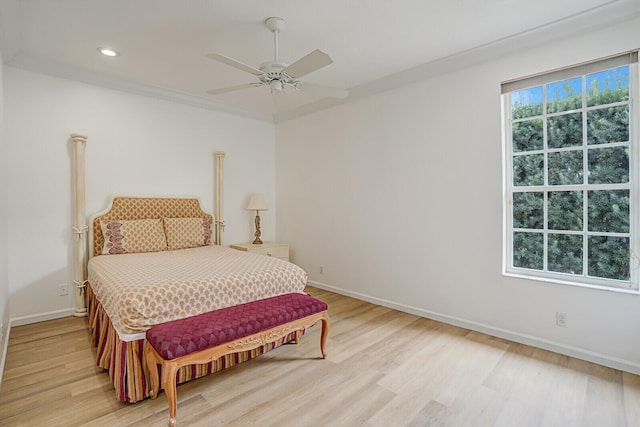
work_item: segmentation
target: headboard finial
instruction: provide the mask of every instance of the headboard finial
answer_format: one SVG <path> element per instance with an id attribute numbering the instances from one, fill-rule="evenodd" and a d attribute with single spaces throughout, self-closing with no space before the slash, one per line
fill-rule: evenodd
<path id="1" fill-rule="evenodd" d="M 214 154 L 215 163 L 214 196 L 214 213 L 216 221 L 214 225 L 214 240 L 216 245 L 222 245 L 222 232 L 224 231 L 225 223 L 223 217 L 223 191 L 224 185 L 223 181 L 224 175 L 223 171 L 225 152 L 221 151 L 216 151 Z"/>

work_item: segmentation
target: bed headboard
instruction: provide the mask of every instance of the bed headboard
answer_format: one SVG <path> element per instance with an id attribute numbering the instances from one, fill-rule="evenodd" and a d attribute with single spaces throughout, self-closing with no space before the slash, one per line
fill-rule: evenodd
<path id="1" fill-rule="evenodd" d="M 91 217 L 90 224 L 91 229 L 90 242 L 90 252 L 94 257 L 101 254 L 104 242 L 100 224 L 100 220 L 132 220 L 143 219 L 168 218 L 200 217 L 207 218 L 213 223 L 213 216 L 205 212 L 201 208 L 199 199 L 194 197 L 148 197 L 114 196 L 108 208 L 104 211 L 98 213 Z"/>

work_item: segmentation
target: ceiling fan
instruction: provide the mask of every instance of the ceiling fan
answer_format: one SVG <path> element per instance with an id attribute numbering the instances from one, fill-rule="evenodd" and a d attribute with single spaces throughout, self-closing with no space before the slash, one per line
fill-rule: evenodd
<path id="1" fill-rule="evenodd" d="M 317 49 L 289 65 L 278 60 L 278 35 L 286 26 L 285 19 L 278 17 L 271 17 L 265 20 L 266 27 L 274 34 L 274 60 L 262 63 L 257 69 L 234 59 L 218 53 L 207 54 L 207 57 L 258 77 L 260 81 L 206 91 L 210 94 L 216 95 L 252 87 L 269 86 L 272 94 L 284 92 L 286 87 L 291 87 L 295 89 L 314 88 L 320 89 L 327 97 L 344 98 L 349 95 L 347 90 L 304 82 L 298 79 L 333 63 L 332 59 L 325 53 Z"/>

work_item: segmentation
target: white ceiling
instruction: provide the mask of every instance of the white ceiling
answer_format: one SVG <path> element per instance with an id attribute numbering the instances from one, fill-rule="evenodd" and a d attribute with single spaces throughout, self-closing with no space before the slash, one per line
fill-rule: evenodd
<path id="1" fill-rule="evenodd" d="M 640 13 L 640 0 L 315 0 L 0 0 L 0 43 L 5 64 L 116 88 L 277 121 L 409 83 L 453 64 L 458 66 L 556 37 L 579 32 L 600 24 L 621 20 Z M 322 92 L 288 92 L 286 98 L 275 107 L 268 87 L 253 88 L 218 96 L 207 95 L 205 90 L 252 82 L 256 77 L 204 57 L 208 53 L 221 53 L 255 67 L 273 58 L 273 37 L 263 22 L 269 16 L 282 16 L 288 23 L 280 38 L 280 60 L 290 63 L 315 49 L 321 49 L 333 57 L 334 63 L 305 77 L 311 83 L 350 89 L 351 95 L 345 100 L 325 99 Z M 122 54 L 116 58 L 108 58 L 96 53 L 97 46 L 111 46 Z"/>

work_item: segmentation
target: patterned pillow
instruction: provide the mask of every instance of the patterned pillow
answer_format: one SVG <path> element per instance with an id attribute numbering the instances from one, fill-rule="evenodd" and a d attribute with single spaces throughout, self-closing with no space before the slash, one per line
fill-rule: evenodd
<path id="1" fill-rule="evenodd" d="M 211 235 L 212 237 L 211 223 L 208 218 L 196 217 L 190 217 L 186 218 L 164 218 L 164 225 L 168 248 L 170 250 L 187 248 L 211 245 Z"/>
<path id="2" fill-rule="evenodd" d="M 115 220 L 101 221 L 101 227 L 104 239 L 102 254 L 116 254 L 163 251 L 167 249 L 167 243 L 161 219 L 144 219 L 142 220 Z"/>

